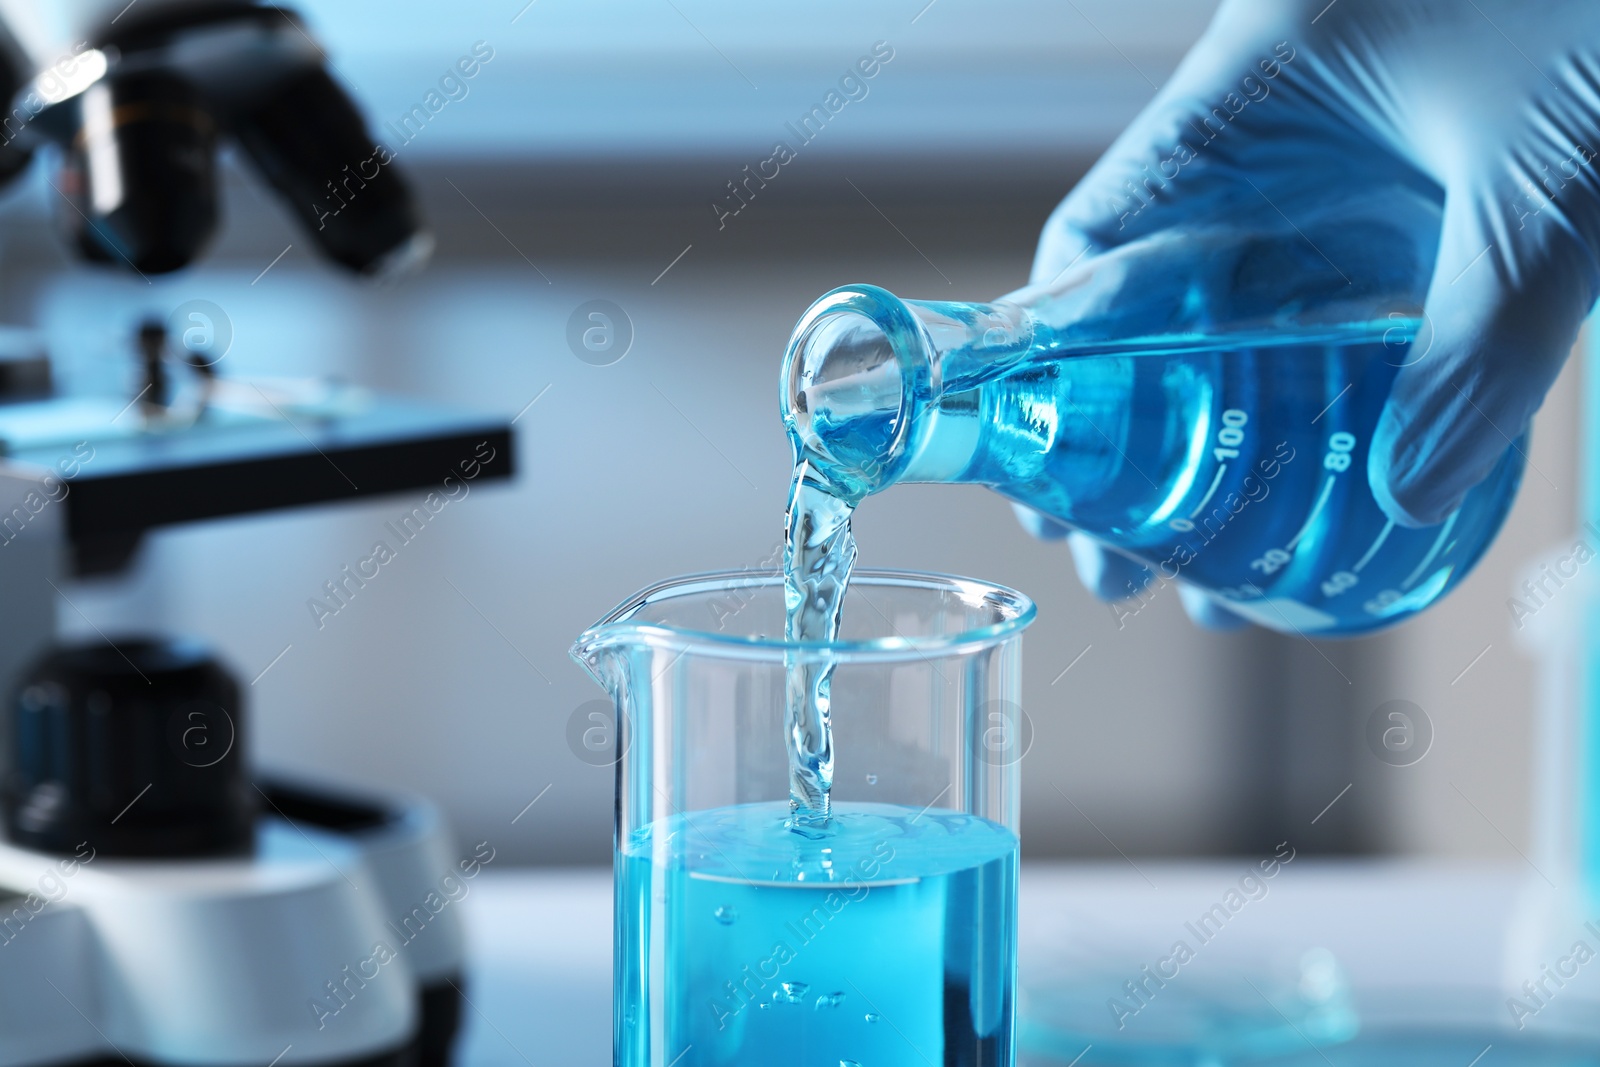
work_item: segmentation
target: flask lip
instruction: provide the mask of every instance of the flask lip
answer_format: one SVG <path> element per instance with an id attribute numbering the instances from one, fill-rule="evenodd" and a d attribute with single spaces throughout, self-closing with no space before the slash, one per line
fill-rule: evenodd
<path id="1" fill-rule="evenodd" d="M 937 392 L 936 367 L 930 341 L 915 314 L 899 297 L 875 285 L 858 284 L 839 287 L 818 298 L 798 320 L 785 352 L 780 379 L 780 410 L 798 459 L 808 458 L 841 487 L 855 489 L 857 498 L 879 491 L 898 480 L 914 452 L 913 432 L 923 424 L 919 416 Z M 892 419 L 893 431 L 872 456 L 843 457 L 835 454 L 813 423 L 813 413 L 807 409 L 806 391 L 822 370 L 830 352 L 816 350 L 815 343 L 822 328 L 844 316 L 861 318 L 883 334 L 899 372 L 898 408 Z"/>
<path id="2" fill-rule="evenodd" d="M 642 610 L 680 598 L 692 598 L 721 593 L 749 598 L 764 593 L 782 600 L 785 582 L 782 573 L 741 571 L 710 572 L 669 579 L 634 593 L 581 635 L 571 649 L 572 657 L 595 673 L 606 652 L 622 648 L 664 649 L 711 658 L 765 661 L 780 666 L 796 655 L 838 663 L 925 661 L 932 657 L 967 654 L 998 645 L 1019 635 L 1036 617 L 1036 604 L 1023 593 L 994 583 L 945 574 L 887 570 L 862 570 L 851 576 L 844 610 L 850 612 L 850 596 L 884 588 L 925 592 L 931 597 L 951 596 L 969 607 L 988 609 L 994 621 L 945 633 L 905 636 L 887 619 L 882 620 L 890 634 L 862 640 L 792 641 L 776 636 L 727 632 L 637 619 Z"/>

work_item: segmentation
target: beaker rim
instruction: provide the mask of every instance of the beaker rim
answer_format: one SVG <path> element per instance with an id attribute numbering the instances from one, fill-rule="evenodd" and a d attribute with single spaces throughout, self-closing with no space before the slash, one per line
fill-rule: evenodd
<path id="1" fill-rule="evenodd" d="M 593 652 L 619 645 L 645 645 L 719 657 L 782 662 L 793 653 L 821 655 L 834 662 L 894 661 L 974 651 L 996 645 L 1017 635 L 1034 621 L 1037 608 L 1024 593 L 994 583 L 943 573 L 888 570 L 860 570 L 850 577 L 850 588 L 897 587 L 952 593 L 973 607 L 986 602 L 1002 616 L 997 621 L 945 634 L 880 637 L 866 640 L 794 641 L 763 635 L 747 635 L 629 620 L 642 608 L 667 599 L 722 590 L 783 587 L 782 572 L 723 571 L 693 574 L 660 581 L 631 595 L 579 637 L 572 650 L 574 657 L 587 664 Z"/>

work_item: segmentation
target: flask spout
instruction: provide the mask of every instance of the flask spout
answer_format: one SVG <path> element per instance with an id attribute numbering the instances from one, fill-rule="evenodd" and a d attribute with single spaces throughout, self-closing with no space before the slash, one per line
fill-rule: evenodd
<path id="1" fill-rule="evenodd" d="M 798 322 L 786 352 L 782 376 L 781 411 L 799 459 L 809 460 L 843 499 L 853 502 L 903 480 L 942 481 L 955 476 L 948 456 L 934 457 L 927 450 L 943 398 L 968 392 L 1007 373 L 1028 355 L 1034 343 L 1034 320 L 1024 308 L 1008 303 L 983 304 L 903 300 L 876 286 L 858 285 L 834 289 L 811 306 Z"/>

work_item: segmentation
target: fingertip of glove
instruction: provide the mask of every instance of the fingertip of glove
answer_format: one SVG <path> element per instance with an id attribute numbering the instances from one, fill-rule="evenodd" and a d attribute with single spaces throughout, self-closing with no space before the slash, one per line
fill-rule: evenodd
<path id="1" fill-rule="evenodd" d="M 1067 538 L 1072 532 L 1071 528 L 1044 514 L 1025 505 L 1013 503 L 1012 507 L 1020 525 L 1035 538 L 1046 541 L 1057 541 Z"/>
<path id="2" fill-rule="evenodd" d="M 1373 441 L 1373 450 L 1366 466 L 1366 478 L 1379 508 L 1397 525 L 1412 530 L 1444 522 L 1461 504 L 1465 491 L 1453 484 L 1455 478 L 1426 461 L 1395 460 L 1394 434 L 1384 434 L 1381 428 Z"/>
<path id="3" fill-rule="evenodd" d="M 1116 601 L 1133 595 L 1143 589 L 1151 579 L 1151 572 L 1144 566 L 1122 555 L 1109 551 L 1082 533 L 1074 532 L 1065 538 L 1080 579 L 1085 586 L 1101 600 Z"/>
<path id="4" fill-rule="evenodd" d="M 1421 528 L 1435 525 L 1445 520 L 1460 504 L 1460 495 L 1441 496 L 1436 489 L 1426 486 L 1422 479 L 1415 478 L 1404 480 L 1386 476 L 1373 479 L 1371 487 L 1376 502 L 1387 517 L 1400 526 L 1408 528 Z"/>
<path id="5" fill-rule="evenodd" d="M 1441 470 L 1427 460 L 1428 449 L 1420 442 L 1407 442 L 1403 420 L 1387 408 L 1374 434 L 1368 464 L 1369 486 L 1378 505 L 1387 517 L 1402 527 L 1417 528 L 1431 526 L 1443 521 L 1458 507 L 1464 494 L 1451 471 Z"/>
<path id="6" fill-rule="evenodd" d="M 1180 584 L 1178 589 L 1181 602 L 1191 621 L 1204 629 L 1221 632 L 1234 631 L 1245 628 L 1249 624 L 1247 620 L 1224 607 L 1211 596 L 1196 588 Z"/>

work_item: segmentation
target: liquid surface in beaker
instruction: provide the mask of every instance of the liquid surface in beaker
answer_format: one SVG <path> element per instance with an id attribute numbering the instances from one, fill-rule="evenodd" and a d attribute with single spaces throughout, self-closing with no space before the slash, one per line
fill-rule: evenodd
<path id="1" fill-rule="evenodd" d="M 623 1020 L 621 1046 L 635 1053 L 628 1063 L 667 1063 L 690 1047 L 694 1064 L 808 1067 L 818 1064 L 1011 1064 L 1017 836 L 983 818 L 941 810 L 861 803 L 836 803 L 825 828 L 807 836 L 789 830 L 789 805 L 777 802 L 698 811 L 644 827 L 627 840 L 617 857 L 619 946 L 635 946 L 616 961 L 628 1005 L 664 1003 L 663 1012 Z"/>

